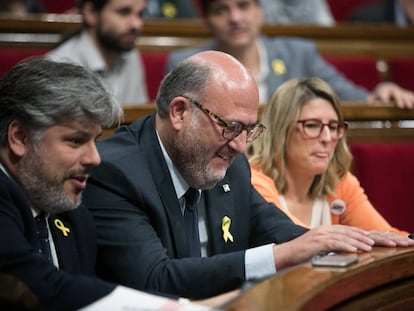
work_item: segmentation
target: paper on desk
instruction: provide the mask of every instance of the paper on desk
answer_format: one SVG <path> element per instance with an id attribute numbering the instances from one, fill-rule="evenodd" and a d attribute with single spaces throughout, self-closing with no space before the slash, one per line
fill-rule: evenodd
<path id="1" fill-rule="evenodd" d="M 113 292 L 97 301 L 81 309 L 84 311 L 100 311 L 104 310 L 119 311 L 175 311 L 212 311 L 212 308 L 190 303 L 185 303 L 159 296 L 149 294 L 118 285 Z"/>

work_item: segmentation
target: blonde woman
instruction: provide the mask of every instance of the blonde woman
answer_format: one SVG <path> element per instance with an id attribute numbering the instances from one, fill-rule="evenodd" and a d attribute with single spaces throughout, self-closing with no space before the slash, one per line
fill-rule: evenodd
<path id="1" fill-rule="evenodd" d="M 247 151 L 252 170 L 252 183 L 265 199 L 274 203 L 288 215 L 295 223 L 311 228 L 324 224 L 340 224 L 354 226 L 370 231 L 370 235 L 378 245 L 391 246 L 400 246 L 413 245 L 413 240 L 408 239 L 408 233 L 392 227 L 372 206 L 357 179 L 350 171 L 352 156 L 347 145 L 345 136 L 347 124 L 343 119 L 338 98 L 329 85 L 319 78 L 300 78 L 287 81 L 276 90 L 265 107 L 262 116 L 262 123 L 268 128 L 259 138 L 250 145 Z"/>

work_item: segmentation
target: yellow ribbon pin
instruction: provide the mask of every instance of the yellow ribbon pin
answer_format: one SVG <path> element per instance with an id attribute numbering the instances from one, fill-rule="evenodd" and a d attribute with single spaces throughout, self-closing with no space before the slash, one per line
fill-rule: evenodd
<path id="1" fill-rule="evenodd" d="M 276 59 L 272 61 L 272 66 L 273 70 L 277 75 L 281 75 L 286 73 L 286 67 L 283 61 L 279 59 Z"/>
<path id="2" fill-rule="evenodd" d="M 233 237 L 229 230 L 230 228 L 231 223 L 231 219 L 227 216 L 224 216 L 222 220 L 222 224 L 223 236 L 224 242 L 225 240 L 226 244 L 229 239 L 232 243 L 233 241 Z"/>
<path id="3" fill-rule="evenodd" d="M 164 16 L 168 18 L 174 18 L 177 14 L 177 8 L 174 6 L 175 5 L 169 2 L 167 2 L 162 5 L 162 9 L 161 9 Z"/>
<path id="4" fill-rule="evenodd" d="M 64 236 L 68 236 L 68 232 L 70 232 L 70 229 L 64 226 L 63 222 L 60 220 L 59 219 L 55 219 L 54 222 L 55 226 L 60 230 L 61 230 Z"/>

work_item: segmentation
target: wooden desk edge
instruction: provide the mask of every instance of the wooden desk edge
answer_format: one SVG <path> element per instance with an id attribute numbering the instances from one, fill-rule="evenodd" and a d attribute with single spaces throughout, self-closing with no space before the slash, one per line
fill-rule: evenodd
<path id="1" fill-rule="evenodd" d="M 255 310 L 265 311 L 269 310 L 323 310 L 332 308 L 367 292 L 371 292 L 391 284 L 397 286 L 399 282 L 410 281 L 414 292 L 414 248 L 390 248 L 374 247 L 372 252 L 359 254 L 360 262 L 347 268 L 313 268 L 310 262 L 284 271 L 253 286 L 234 301 L 223 307 L 224 311 Z"/>

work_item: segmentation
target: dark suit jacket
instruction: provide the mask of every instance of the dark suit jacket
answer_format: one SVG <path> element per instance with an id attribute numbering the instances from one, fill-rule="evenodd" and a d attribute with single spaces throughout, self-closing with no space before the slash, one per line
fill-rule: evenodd
<path id="1" fill-rule="evenodd" d="M 93 278 L 96 252 L 96 233 L 93 219 L 85 208 L 81 206 L 73 211 L 50 217 L 49 223 L 59 261 L 59 270 L 47 261 L 46 257 L 37 253 L 40 246 L 39 241 L 35 232 L 35 225 L 29 202 L 24 194 L 18 186 L 0 170 L 0 272 L 11 276 L 22 282 L 34 295 L 46 310 L 74 310 L 86 305 L 106 295 L 114 289 L 116 286 Z M 54 219 L 59 219 L 70 231 L 66 237 L 54 224 Z"/>
<path id="2" fill-rule="evenodd" d="M 267 97 L 270 98 L 275 89 L 283 83 L 293 78 L 302 77 L 310 77 L 315 76 L 320 78 L 329 83 L 341 100 L 365 100 L 368 94 L 367 90 L 355 84 L 338 71 L 335 67 L 326 62 L 319 53 L 315 44 L 311 40 L 289 37 L 271 37 L 261 36 L 260 38 L 268 57 L 267 64 L 269 71 L 266 81 L 267 87 Z M 166 71 L 170 71 L 178 62 L 198 52 L 209 50 L 218 50 L 217 42 L 213 41 L 205 45 L 198 47 L 174 51 L 169 56 Z M 275 63 L 282 64 L 284 68 L 275 69 Z"/>
<path id="3" fill-rule="evenodd" d="M 154 116 L 147 116 L 133 123 L 129 126 L 122 127 L 113 135 L 97 144 L 103 162 L 93 172 L 84 195 L 84 203 L 89 208 L 96 220 L 98 233 L 98 250 L 97 263 L 98 275 L 109 280 L 139 289 L 180 295 L 186 297 L 201 298 L 218 294 L 241 286 L 245 280 L 245 266 L 244 259 L 245 249 L 272 242 L 281 243 L 292 239 L 304 233 L 306 229 L 293 224 L 284 213 L 264 200 L 253 188 L 250 181 L 250 171 L 246 158 L 242 155 L 238 156 L 227 172 L 226 177 L 210 190 L 203 192 L 206 206 L 206 222 L 209 239 L 208 248 L 211 256 L 207 258 L 186 258 L 188 246 L 179 204 L 169 172 L 156 136 Z M 234 242 L 223 241 L 222 220 L 225 215 L 231 219 L 230 231 L 234 238 Z M 223 185 L 229 185 L 230 191 L 226 192 Z"/>
<path id="4" fill-rule="evenodd" d="M 379 1 L 372 3 L 365 4 L 358 7 L 352 12 L 349 18 L 350 21 L 367 22 L 372 22 L 379 23 L 377 22 L 391 23 L 395 23 L 396 19 L 395 15 L 394 4 L 395 0 L 385 0 L 383 1 Z"/>

